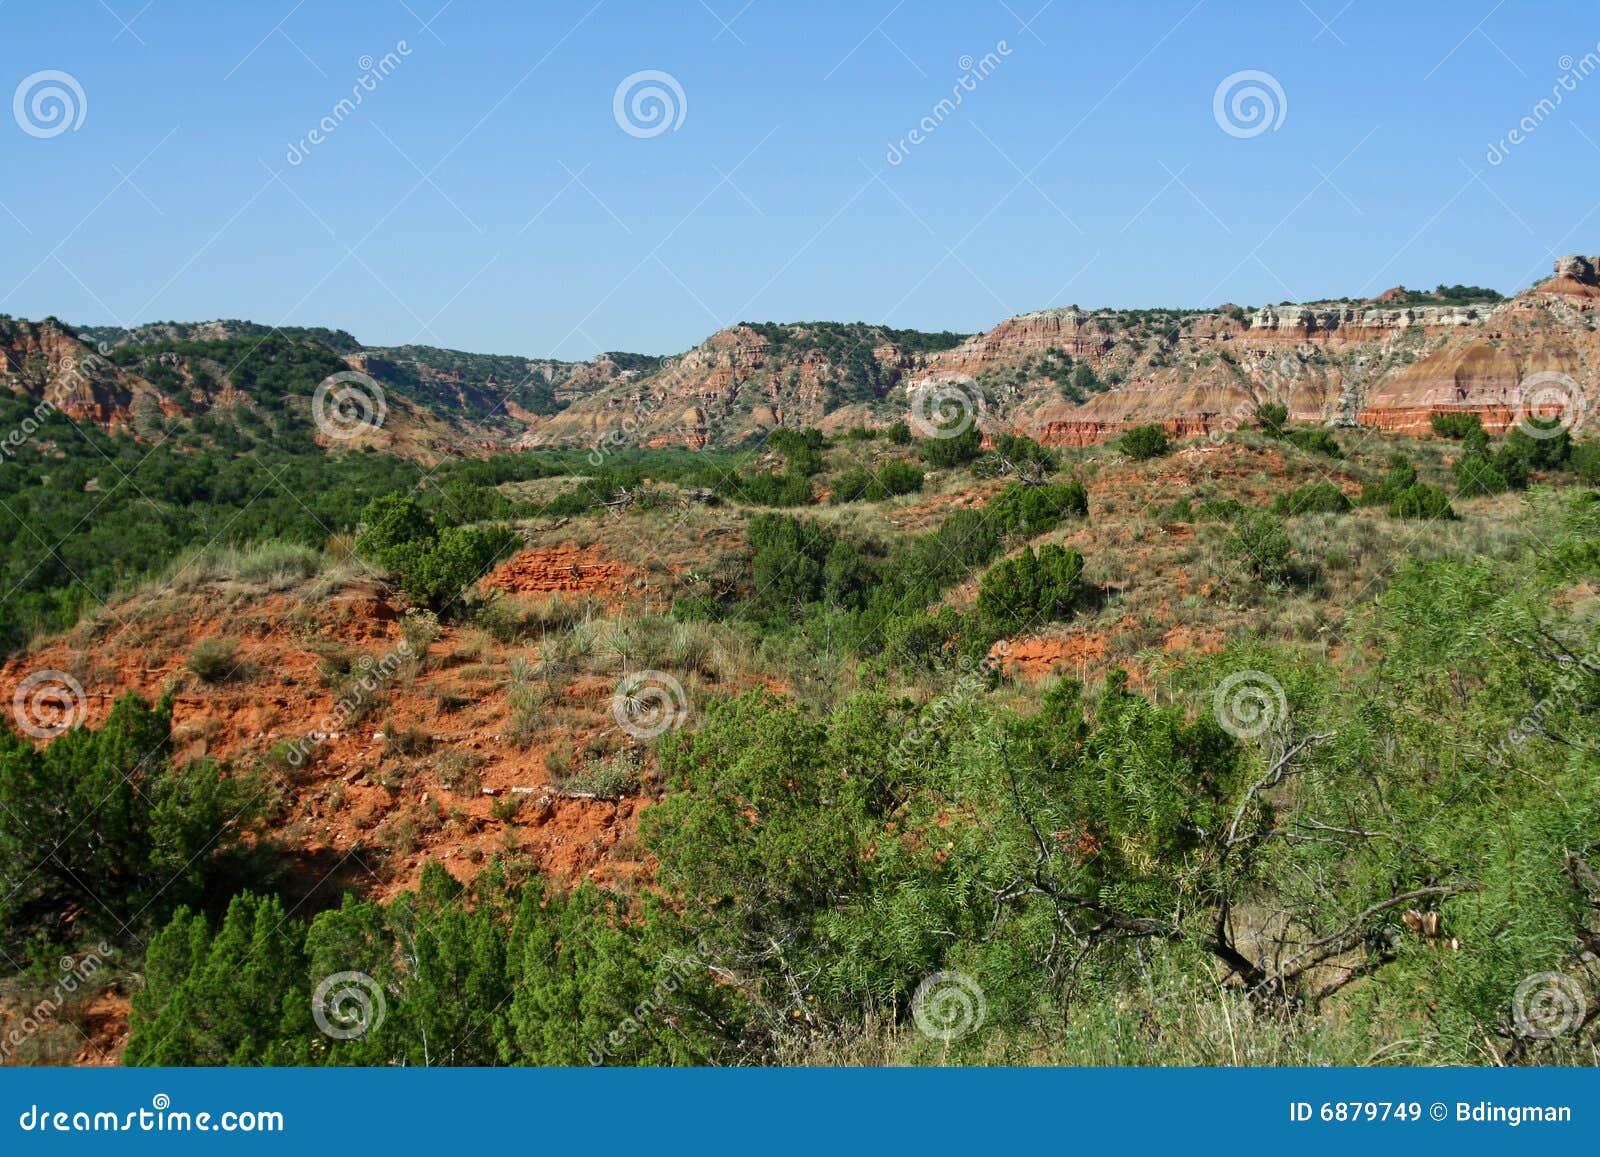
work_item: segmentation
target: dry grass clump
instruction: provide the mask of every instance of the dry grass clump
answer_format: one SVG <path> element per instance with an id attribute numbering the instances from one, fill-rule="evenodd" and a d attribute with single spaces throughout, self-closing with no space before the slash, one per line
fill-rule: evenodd
<path id="1" fill-rule="evenodd" d="M 205 585 L 222 582 L 241 583 L 263 587 L 270 591 L 286 590 L 320 574 L 330 566 L 330 558 L 320 550 L 301 544 L 277 541 L 270 541 L 241 547 L 225 544 L 214 544 L 180 555 L 154 584 L 178 591 L 190 591 Z"/>
<path id="2" fill-rule="evenodd" d="M 246 681 L 255 674 L 253 665 L 238 656 L 238 641 L 230 638 L 205 638 L 194 645 L 185 664 L 191 672 L 203 682 L 212 685 Z"/>

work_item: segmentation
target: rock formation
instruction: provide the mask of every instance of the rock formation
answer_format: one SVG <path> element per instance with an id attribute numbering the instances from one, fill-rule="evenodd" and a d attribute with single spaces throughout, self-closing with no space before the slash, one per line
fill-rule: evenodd
<path id="1" fill-rule="evenodd" d="M 1207 311 L 1046 309 L 1006 319 L 988 331 L 964 337 L 843 323 L 732 325 L 675 358 L 607 355 L 576 363 L 468 354 L 426 347 L 368 348 L 338 330 L 282 331 L 323 344 L 383 384 L 395 406 L 427 436 L 398 433 L 385 446 L 406 454 L 425 442 L 437 454 L 555 446 L 732 446 L 782 425 L 814 425 L 831 432 L 907 419 L 922 383 L 953 384 L 974 394 L 985 430 L 1023 432 L 1052 444 L 1083 445 L 1109 440 L 1136 423 L 1159 422 L 1181 437 L 1236 428 L 1264 402 L 1282 402 L 1295 420 L 1425 433 L 1437 411 L 1473 410 L 1494 430 L 1512 421 L 1522 383 L 1531 374 L 1563 375 L 1586 393 L 1597 387 L 1600 258 L 1572 255 L 1557 260 L 1551 277 L 1510 300 L 1477 304 L 1406 304 L 1431 297 L 1398 287 L 1371 301 L 1269 305 L 1249 311 L 1230 305 Z M 214 396 L 162 394 L 133 367 L 114 368 L 59 323 L 0 321 L 0 384 L 48 397 L 53 389 L 74 418 L 128 430 L 139 398 L 147 395 L 166 415 L 190 413 L 229 402 L 225 379 Z M 244 322 L 213 322 L 83 334 L 124 344 L 166 340 L 203 341 L 273 332 Z"/>

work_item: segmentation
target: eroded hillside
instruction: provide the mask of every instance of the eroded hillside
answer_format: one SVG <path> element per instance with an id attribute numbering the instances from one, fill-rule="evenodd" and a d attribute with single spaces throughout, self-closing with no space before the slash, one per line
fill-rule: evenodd
<path id="1" fill-rule="evenodd" d="M 1572 255 L 1557 262 L 1554 276 L 1510 300 L 1476 289 L 1455 299 L 1394 289 L 1371 301 L 1199 310 L 1044 310 L 1006 319 L 988 331 L 968 336 L 843 323 L 742 324 L 719 331 L 691 351 L 665 358 L 609 352 L 584 363 L 465 353 L 420 346 L 367 347 L 341 330 L 267 328 L 247 322 L 163 323 L 131 330 L 83 329 L 81 342 L 55 321 L 0 323 L 0 369 L 10 389 L 56 400 L 76 419 L 156 437 L 161 423 L 250 403 L 252 392 L 232 380 L 237 357 L 205 358 L 204 343 L 310 342 L 378 386 L 389 408 L 386 418 L 354 441 L 424 460 L 548 446 L 736 446 L 783 425 L 837 432 L 916 416 L 928 390 L 961 390 L 989 432 L 1021 432 L 1051 445 L 1080 446 L 1109 440 L 1134 424 L 1158 422 L 1182 436 L 1235 428 L 1264 402 L 1284 403 L 1296 420 L 1423 432 L 1435 410 L 1478 412 L 1493 431 L 1511 425 L 1522 384 L 1532 376 L 1561 375 L 1591 384 L 1600 360 L 1594 329 L 1600 294 L 1594 259 Z"/>

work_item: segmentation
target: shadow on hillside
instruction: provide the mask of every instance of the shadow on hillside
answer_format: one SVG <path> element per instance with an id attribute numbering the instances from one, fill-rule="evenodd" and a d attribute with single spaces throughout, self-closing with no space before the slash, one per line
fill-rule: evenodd
<path id="1" fill-rule="evenodd" d="M 370 891 L 378 881 L 373 869 L 375 849 L 358 845 L 354 848 L 326 847 L 309 850 L 280 847 L 277 859 L 276 886 L 287 910 L 308 919 L 322 911 L 339 906 L 345 893 L 355 892 L 359 897 Z"/>
<path id="2" fill-rule="evenodd" d="M 267 840 L 242 854 L 218 862 L 208 884 L 203 907 L 212 918 L 220 921 L 233 897 L 244 892 L 278 894 L 286 912 L 306 920 L 325 910 L 339 906 L 345 893 L 367 894 L 378 881 L 372 869 L 374 850 L 370 848 L 319 847 L 311 850 L 291 847 L 277 840 Z"/>

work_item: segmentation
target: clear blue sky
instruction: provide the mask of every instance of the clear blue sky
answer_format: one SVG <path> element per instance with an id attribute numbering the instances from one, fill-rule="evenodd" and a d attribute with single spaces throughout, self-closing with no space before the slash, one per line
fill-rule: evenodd
<path id="1" fill-rule="evenodd" d="M 1485 283 L 1510 292 L 1543 275 L 1556 252 L 1600 252 L 1600 73 L 1574 82 L 1554 111 L 1531 112 L 1567 69 L 1600 52 L 1600 11 L 1593 3 L 1384 0 L 1043 4 L 1043 0 L 317 1 L 57 0 L 2 5 L 0 97 L 43 69 L 66 72 L 82 89 L 83 121 L 54 135 L 34 135 L 0 115 L 0 312 L 86 323 L 242 317 L 266 323 L 342 326 L 371 345 L 418 341 L 480 351 L 585 358 L 600 349 L 677 352 L 733 320 L 863 320 L 922 329 L 985 329 L 1008 314 L 1062 304 L 1184 307 L 1374 293 L 1394 284 Z M 670 73 L 684 94 L 682 121 L 652 137 L 626 133 L 613 114 L 619 82 L 644 69 Z M 1220 82 L 1243 69 L 1273 76 L 1284 96 L 1282 122 L 1254 136 L 1229 135 L 1213 115 Z M 358 107 L 331 112 L 363 75 L 363 58 L 397 57 Z M 963 75 L 963 58 L 993 61 L 956 109 L 934 111 Z M 938 123 L 897 165 L 886 156 L 925 116 Z M 1485 158 L 1525 116 L 1540 122 L 1495 165 Z M 330 114 L 338 124 L 295 165 L 287 157 Z M 21 108 L 35 134 L 63 123 Z"/>

